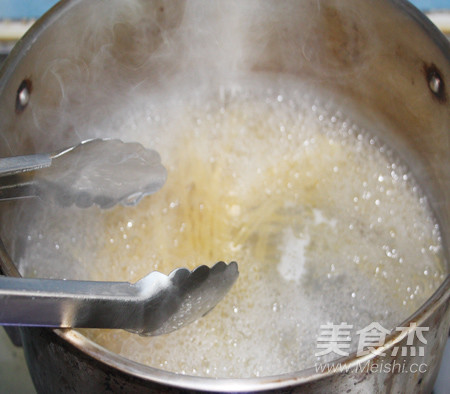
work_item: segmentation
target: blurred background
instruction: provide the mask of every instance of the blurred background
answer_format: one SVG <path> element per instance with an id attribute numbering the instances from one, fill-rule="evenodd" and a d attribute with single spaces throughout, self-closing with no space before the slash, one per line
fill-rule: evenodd
<path id="1" fill-rule="evenodd" d="M 57 3 L 57 0 L 0 0 L 0 65 L 18 40 L 29 28 L 34 22 L 38 18 Z M 3 329 L 0 327 L 0 394 L 21 393 L 35 393 L 32 383 L 27 370 L 22 350 L 13 346 Z M 411 2 L 424 13 L 450 40 L 450 0 L 412 0 Z M 450 393 L 450 341 L 447 341 L 443 363 L 435 387 L 434 394 Z"/>

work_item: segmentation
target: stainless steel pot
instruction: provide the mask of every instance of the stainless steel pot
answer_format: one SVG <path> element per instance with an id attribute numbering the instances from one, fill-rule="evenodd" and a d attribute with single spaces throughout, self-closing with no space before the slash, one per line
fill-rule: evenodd
<path id="1" fill-rule="evenodd" d="M 353 0 L 286 1 L 268 0 L 231 1 L 83 0 L 63 1 L 42 18 L 17 45 L 0 72 L 0 155 L 33 153 L 37 150 L 49 151 L 60 146 L 77 142 L 87 126 L 102 128 L 105 117 L 110 117 L 126 100 L 138 104 L 143 92 L 169 96 L 182 86 L 201 86 L 232 81 L 242 73 L 266 75 L 288 74 L 308 80 L 315 86 L 338 94 L 349 108 L 354 108 L 365 122 L 376 125 L 411 168 L 428 193 L 431 205 L 440 224 L 448 265 L 450 208 L 449 134 L 450 128 L 450 51 L 448 42 L 429 21 L 408 3 L 400 0 L 361 1 Z M 316 373 L 315 368 L 279 376 L 250 379 L 210 379 L 179 375 L 150 368 L 106 351 L 75 331 L 25 328 L 19 332 L 33 380 L 39 392 L 169 392 L 189 390 L 207 391 L 330 392 L 431 392 L 450 327 L 450 275 L 445 282 L 421 308 L 401 325 L 408 326 L 411 321 L 430 328 L 424 356 L 385 356 L 384 363 L 397 361 L 407 368 L 419 362 L 428 364 L 427 372 L 406 373 L 336 372 Z M 19 275 L 13 263 L 20 255 L 23 248 L 21 223 L 12 223 L 7 216 L 25 203 L 5 203 L 0 207 L 1 225 L 0 263 L 4 275 Z M 371 365 L 381 361 L 381 356 L 370 354 L 360 357 L 352 355 L 341 362 L 349 368 L 368 361 Z M 383 350 L 406 344 L 408 331 L 390 336 Z M 135 15 L 134 23 L 128 23 L 126 15 Z M 71 89 L 66 86 L 70 80 L 77 81 Z M 144 35 L 146 44 L 144 52 L 140 40 Z"/>

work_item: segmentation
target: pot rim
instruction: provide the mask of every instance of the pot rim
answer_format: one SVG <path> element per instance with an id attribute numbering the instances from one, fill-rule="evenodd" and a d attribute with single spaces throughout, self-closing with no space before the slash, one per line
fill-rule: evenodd
<path id="1" fill-rule="evenodd" d="M 317 372 L 315 367 L 284 374 L 253 378 L 220 378 L 200 377 L 169 372 L 142 364 L 115 353 L 99 345 L 74 329 L 48 329 L 54 333 L 85 354 L 98 361 L 120 371 L 142 379 L 167 386 L 200 391 L 220 392 L 225 391 L 230 392 L 278 389 L 307 383 L 322 379 L 333 375 L 344 374 L 362 364 L 377 358 L 377 354 L 371 353 L 361 356 L 357 356 L 356 352 L 344 357 L 334 360 L 330 364 L 341 365 L 341 371 L 336 371 L 330 368 L 325 372 Z M 15 46 L 0 69 L 0 81 L 9 79 L 17 65 L 42 33 L 59 17 L 84 0 L 61 0 L 38 20 Z M 448 310 L 450 297 L 450 274 L 448 274 L 442 284 L 424 304 L 415 312 L 401 323 L 401 327 L 408 327 L 408 329 L 388 336 L 384 344 L 376 348 L 377 352 L 382 353 L 394 347 L 413 331 L 415 327 L 410 325 L 415 322 L 419 327 L 430 318 L 436 310 L 445 305 Z M 450 63 L 449 43 L 445 37 L 419 10 L 406 0 L 387 0 L 410 17 L 433 38 L 435 42 Z M 0 238 L 0 268 L 7 276 L 20 276 L 20 275 Z M 0 83 L 0 95 L 4 88 Z"/>

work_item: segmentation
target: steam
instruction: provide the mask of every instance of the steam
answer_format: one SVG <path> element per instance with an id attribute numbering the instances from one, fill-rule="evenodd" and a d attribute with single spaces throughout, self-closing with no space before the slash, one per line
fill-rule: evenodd
<path id="1" fill-rule="evenodd" d="M 335 78 L 337 70 L 343 67 L 343 73 L 349 73 L 356 67 L 360 67 L 366 58 L 367 36 L 359 25 L 360 34 L 352 35 L 353 24 L 362 17 L 353 11 L 348 21 L 336 18 L 340 24 L 323 30 L 327 15 L 339 14 L 333 1 L 318 9 L 316 1 L 304 2 L 300 8 L 295 1 L 280 3 L 276 2 L 208 1 L 193 0 L 187 1 L 110 0 L 106 2 L 80 1 L 53 23 L 34 45 L 22 72 L 18 72 L 18 77 L 31 77 L 34 89 L 29 107 L 19 120 L 12 117 L 11 127 L 23 130 L 15 143 L 11 143 L 11 149 L 20 150 L 26 140 L 31 141 L 35 151 L 53 150 L 91 138 L 135 138 L 131 130 L 147 127 L 149 138 L 137 142 L 152 143 L 158 126 L 154 122 L 156 107 L 167 118 L 178 118 L 178 102 L 193 95 L 207 95 L 209 90 L 239 85 L 239 80 L 254 72 L 306 73 Z M 331 40 L 338 33 L 340 57 L 335 54 L 334 42 L 325 46 L 321 41 Z M 338 6 L 347 12 L 348 5 Z M 320 20 L 317 27 L 314 23 L 314 18 Z"/>
<path id="2" fill-rule="evenodd" d="M 56 137 L 51 139 L 51 147 L 47 138 L 41 139 L 33 138 L 36 150 L 55 149 L 89 138 L 106 137 L 127 139 L 136 137 L 130 134 L 130 130 L 148 128 L 150 134 L 157 130 L 152 130 L 151 121 L 154 116 L 152 108 L 168 107 L 167 116 L 172 118 L 177 116 L 175 103 L 183 96 L 202 93 L 212 86 L 235 79 L 235 73 L 242 72 L 243 42 L 238 38 L 243 36 L 242 12 L 230 12 L 226 18 L 220 18 L 220 3 L 198 2 L 151 2 L 139 0 L 112 0 L 106 8 L 102 2 L 90 2 L 73 10 L 58 21 L 58 36 L 50 38 L 34 66 L 33 74 L 35 87 L 28 115 L 32 126 L 42 137 L 50 133 Z"/>

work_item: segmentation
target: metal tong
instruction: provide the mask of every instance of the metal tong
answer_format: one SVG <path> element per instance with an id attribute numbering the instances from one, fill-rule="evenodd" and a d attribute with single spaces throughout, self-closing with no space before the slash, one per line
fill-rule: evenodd
<path id="1" fill-rule="evenodd" d="M 123 205 L 136 205 L 144 196 L 154 193 L 164 185 L 168 173 L 161 163 L 160 155 L 155 151 L 148 149 L 137 143 L 127 143 L 114 139 L 93 139 L 84 141 L 76 145 L 56 152 L 23 156 L 0 158 L 0 200 L 4 200 L 31 197 L 40 197 L 47 200 L 51 200 L 62 206 L 69 206 L 74 204 L 79 207 L 86 208 L 94 204 L 104 209 L 109 208 L 119 203 Z"/>
<path id="2" fill-rule="evenodd" d="M 13 326 L 76 327 L 93 328 L 120 328 L 146 336 L 152 336 L 170 333 L 194 321 L 208 313 L 227 293 L 238 277 L 238 268 L 235 262 L 228 264 L 220 261 L 211 268 L 203 265 L 191 271 L 185 268 L 178 268 L 168 276 L 155 271 L 133 284 L 126 282 L 104 282 L 46 279 L 29 279 L 0 276 L 0 325 Z"/>

